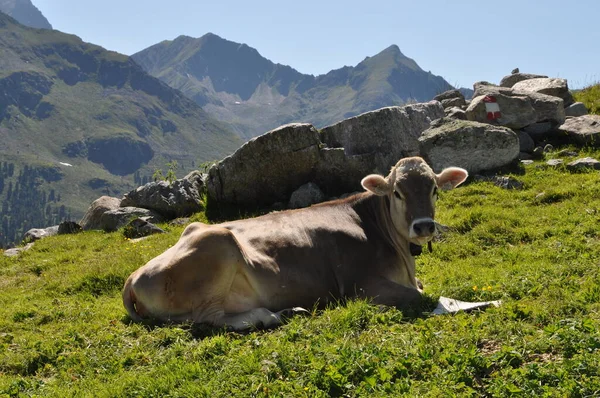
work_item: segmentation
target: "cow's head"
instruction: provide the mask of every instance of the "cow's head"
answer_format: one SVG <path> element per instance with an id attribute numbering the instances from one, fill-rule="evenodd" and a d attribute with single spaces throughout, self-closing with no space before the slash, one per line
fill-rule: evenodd
<path id="1" fill-rule="evenodd" d="M 452 189 L 465 181 L 468 175 L 467 171 L 461 168 L 453 167 L 444 169 L 440 174 L 435 174 L 428 164 L 420 157 L 403 158 L 394 166 L 387 177 L 374 174 L 365 177 L 361 183 L 364 188 L 378 196 L 389 196 L 391 218 L 397 232 L 414 244 L 423 245 L 432 239 L 436 230 L 436 225 L 434 221 L 435 211 L 435 205 L 438 189 Z"/>

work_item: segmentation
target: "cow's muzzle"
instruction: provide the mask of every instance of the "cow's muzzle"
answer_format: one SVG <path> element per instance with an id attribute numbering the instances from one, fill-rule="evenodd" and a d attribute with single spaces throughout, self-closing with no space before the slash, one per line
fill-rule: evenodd
<path id="1" fill-rule="evenodd" d="M 425 243 L 432 239 L 436 231 L 436 224 L 433 219 L 429 218 L 420 218 L 413 221 L 410 227 L 409 234 L 409 238 L 413 239 L 420 244 Z"/>

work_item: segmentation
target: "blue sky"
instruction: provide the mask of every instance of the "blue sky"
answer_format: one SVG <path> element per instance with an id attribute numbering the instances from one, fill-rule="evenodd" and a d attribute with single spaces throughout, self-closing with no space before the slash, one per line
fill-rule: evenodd
<path id="1" fill-rule="evenodd" d="M 425 70 L 444 77 L 450 84 L 469 87 L 476 81 L 485 80 L 495 83 L 517 66 L 524 72 L 567 78 L 574 89 L 600 80 L 600 0 L 520 0 L 496 0 L 344 1 L 304 1 L 168 0 L 32 0 L 56 29 L 80 36 L 83 40 L 129 55 L 163 40 L 172 39 L 183 34 L 197 38 L 209 31 L 229 40 L 248 44 L 270 60 L 291 66 L 301 72 L 319 75 L 346 65 L 354 66 L 368 56 L 374 55 L 393 44 L 397 44 L 405 55 L 413 59 Z"/>

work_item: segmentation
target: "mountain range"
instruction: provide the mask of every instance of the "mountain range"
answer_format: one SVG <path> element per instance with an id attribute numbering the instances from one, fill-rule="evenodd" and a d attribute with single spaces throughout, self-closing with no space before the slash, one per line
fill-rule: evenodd
<path id="1" fill-rule="evenodd" d="M 179 176 L 197 167 L 202 162 L 219 159 L 231 153 L 242 143 L 241 139 L 224 124 L 213 119 L 194 102 L 181 93 L 149 75 L 129 57 L 84 42 L 77 37 L 52 30 L 25 27 L 6 14 L 0 13 L 0 200 L 2 204 L 0 242 L 16 238 L 29 227 L 43 227 L 46 222 L 57 222 L 56 214 L 62 206 L 61 214 L 78 220 L 92 201 L 103 194 L 118 196 L 151 179 L 154 171 L 165 167 L 167 163 L 177 162 L 176 172 Z M 51 191 L 60 201 L 46 203 Z M 43 214 L 32 215 L 41 207 Z"/>
<path id="2" fill-rule="evenodd" d="M 373 56 L 366 58 L 354 67 L 347 66 L 319 76 L 303 74 L 289 66 L 274 63 L 260 55 L 257 50 L 247 45 L 233 42 L 210 33 L 198 38 L 180 36 L 171 41 L 163 41 L 135 54 L 131 57 L 148 72 L 195 101 L 208 113 L 231 126 L 244 138 L 253 137 L 288 122 L 308 122 L 320 127 L 381 107 L 431 100 L 434 96 L 453 87 L 441 77 L 421 69 L 415 61 L 405 56 L 395 44 Z"/>

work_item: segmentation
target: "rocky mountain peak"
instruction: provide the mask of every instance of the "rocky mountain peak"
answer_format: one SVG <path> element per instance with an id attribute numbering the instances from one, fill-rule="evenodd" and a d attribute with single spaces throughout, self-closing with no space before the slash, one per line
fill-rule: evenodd
<path id="1" fill-rule="evenodd" d="M 12 17 L 22 24 L 31 27 L 35 28 L 52 29 L 52 26 L 38 8 L 29 0 L 0 0 L 0 11 Z"/>

